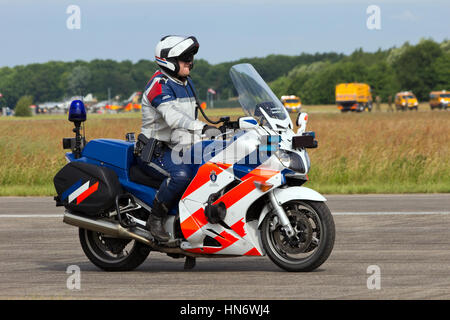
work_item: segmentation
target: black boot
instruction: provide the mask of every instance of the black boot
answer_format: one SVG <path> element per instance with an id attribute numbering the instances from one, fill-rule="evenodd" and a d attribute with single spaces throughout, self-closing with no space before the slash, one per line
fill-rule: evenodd
<path id="1" fill-rule="evenodd" d="M 163 224 L 164 217 L 167 215 L 167 211 L 166 207 L 155 198 L 153 205 L 152 211 L 147 221 L 146 227 L 157 240 L 161 242 L 166 242 L 170 240 L 170 236 L 165 230 Z"/>

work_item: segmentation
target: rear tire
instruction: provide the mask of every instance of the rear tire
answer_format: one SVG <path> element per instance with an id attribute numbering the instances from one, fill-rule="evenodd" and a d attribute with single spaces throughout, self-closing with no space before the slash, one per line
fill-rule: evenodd
<path id="1" fill-rule="evenodd" d="M 130 271 L 135 269 L 145 261 L 150 252 L 150 247 L 134 240 L 111 238 L 106 237 L 103 234 L 81 228 L 79 228 L 79 237 L 82 248 L 85 254 L 92 263 L 104 271 Z"/>
<path id="2" fill-rule="evenodd" d="M 283 208 L 291 221 L 291 224 L 297 233 L 297 237 L 298 243 L 294 246 L 290 243 L 286 241 L 286 237 L 281 230 L 281 225 L 273 223 L 277 218 L 274 213 L 267 214 L 262 223 L 261 232 L 262 243 L 265 250 L 270 259 L 278 266 L 286 271 L 295 272 L 308 272 L 317 268 L 327 260 L 333 249 L 335 238 L 335 227 L 333 218 L 329 209 L 326 204 L 322 202 L 293 200 L 283 204 Z"/>

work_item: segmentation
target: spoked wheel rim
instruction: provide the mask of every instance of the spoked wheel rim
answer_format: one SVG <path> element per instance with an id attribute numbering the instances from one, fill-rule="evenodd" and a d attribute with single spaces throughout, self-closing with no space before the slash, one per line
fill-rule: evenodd
<path id="1" fill-rule="evenodd" d="M 92 231 L 88 230 L 84 230 L 86 239 L 87 247 L 96 258 L 102 262 L 110 264 L 114 263 L 119 263 L 127 259 L 136 247 L 136 241 L 134 240 L 112 238 L 107 236 L 102 233 Z"/>
<path id="2" fill-rule="evenodd" d="M 292 264 L 303 263 L 312 258 L 318 250 L 322 239 L 322 222 L 317 212 L 310 206 L 302 202 L 293 202 L 282 205 L 294 230 L 295 235 L 289 238 L 283 230 L 281 225 L 278 221 L 278 217 L 273 213 L 269 218 L 270 220 L 265 231 L 271 251 L 281 260 L 287 263 Z"/>

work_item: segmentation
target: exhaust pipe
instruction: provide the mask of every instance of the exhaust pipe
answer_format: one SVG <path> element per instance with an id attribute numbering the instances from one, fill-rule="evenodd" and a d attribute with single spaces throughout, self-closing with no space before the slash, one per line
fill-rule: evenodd
<path id="1" fill-rule="evenodd" d="M 162 247 L 153 242 L 150 232 L 137 228 L 131 232 L 118 223 L 100 219 L 97 220 L 73 214 L 68 211 L 65 211 L 63 219 L 64 223 L 77 227 L 105 234 L 114 237 L 119 238 L 136 240 L 149 246 L 154 250 L 167 253 L 177 253 L 190 256 L 196 256 L 196 254 L 189 253 L 178 247 Z"/>
<path id="2" fill-rule="evenodd" d="M 143 234 L 131 232 L 124 228 L 118 223 L 113 222 L 104 220 L 96 220 L 85 217 L 79 216 L 66 211 L 63 218 L 63 222 L 70 225 L 93 231 L 98 232 L 114 237 L 128 239 L 133 239 L 152 247 L 156 247 L 154 243 L 151 239 L 147 238 L 143 231 L 138 232 Z"/>

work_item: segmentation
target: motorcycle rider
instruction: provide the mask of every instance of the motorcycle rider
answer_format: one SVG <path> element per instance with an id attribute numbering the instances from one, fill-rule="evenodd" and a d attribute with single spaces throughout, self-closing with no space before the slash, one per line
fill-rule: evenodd
<path id="1" fill-rule="evenodd" d="M 176 145 L 192 145 L 196 135 L 198 136 L 210 127 L 202 121 L 197 120 L 196 101 L 193 83 L 189 76 L 193 66 L 194 55 L 198 52 L 199 44 L 195 37 L 175 36 L 166 36 L 161 39 L 155 50 L 155 59 L 160 68 L 152 77 L 146 86 L 142 99 L 142 124 L 141 133 L 148 138 L 153 138 L 158 141 L 151 162 L 145 163 L 138 157 L 138 164 L 146 173 L 162 182 L 153 202 L 152 211 L 147 222 L 147 227 L 156 239 L 162 242 L 168 241 L 170 237 L 164 229 L 163 222 L 171 208 L 178 203 L 181 196 L 193 177 L 193 173 L 188 164 L 173 161 L 172 150 Z"/>

